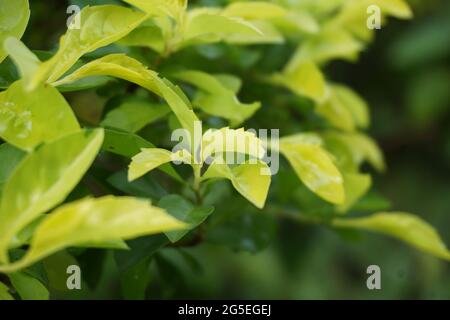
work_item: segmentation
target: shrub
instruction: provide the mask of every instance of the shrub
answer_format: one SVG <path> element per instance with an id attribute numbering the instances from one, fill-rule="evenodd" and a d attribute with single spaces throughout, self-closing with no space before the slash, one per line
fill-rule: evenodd
<path id="1" fill-rule="evenodd" d="M 434 229 L 418 217 L 404 212 L 387 212 L 385 199 L 371 190 L 371 171 L 365 164 L 382 173 L 385 168 L 383 156 L 375 141 L 366 134 L 371 121 L 367 104 L 352 88 L 328 80 L 323 69 L 331 60 L 355 61 L 376 33 L 367 27 L 367 9 L 370 4 L 378 5 L 384 17 L 409 18 L 413 15 L 405 1 L 366 0 L 262 1 L 234 2 L 214 7 L 205 7 L 180 0 L 128 0 L 121 4 L 85 6 L 72 20 L 55 53 L 32 51 L 19 40 L 25 31 L 30 14 L 27 0 L 0 0 L 1 41 L 3 46 L 0 50 L 1 70 L 0 117 L 1 157 L 0 178 L 0 272 L 5 273 L 4 284 L 0 282 L 0 298 L 12 298 L 9 286 L 14 287 L 20 298 L 48 298 L 48 288 L 64 290 L 65 266 L 75 264 L 91 248 L 114 249 L 125 297 L 144 297 L 146 280 L 136 289 L 135 276 L 147 277 L 150 258 L 154 258 L 159 268 L 166 268 L 164 260 L 158 253 L 166 247 L 184 248 L 207 242 L 255 252 L 265 248 L 270 241 L 275 217 L 281 216 L 300 223 L 312 223 L 338 229 L 363 229 L 393 236 L 440 258 L 449 259 L 450 254 Z M 268 129 L 272 136 L 266 139 L 244 129 Z M 74 94 L 84 97 L 85 109 L 78 108 Z M 225 161 L 235 156 L 243 161 L 232 165 Z M 175 146 L 173 135 L 183 140 Z M 277 154 L 284 156 L 278 168 Z M 100 109 L 95 99 L 105 101 Z M 8 19 L 14 10 L 16 19 Z"/>

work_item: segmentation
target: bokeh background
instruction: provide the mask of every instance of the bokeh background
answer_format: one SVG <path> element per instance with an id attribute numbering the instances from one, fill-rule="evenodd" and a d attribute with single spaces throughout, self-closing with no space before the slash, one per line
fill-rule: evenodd
<path id="1" fill-rule="evenodd" d="M 229 229 L 211 233 L 207 244 L 181 250 L 167 249 L 158 254 L 158 262 L 151 264 L 150 283 L 147 294 L 152 298 L 232 298 L 277 299 L 450 299 L 450 264 L 419 252 L 398 241 L 375 234 L 362 233 L 342 234 L 322 226 L 302 224 L 266 213 L 243 212 L 249 208 L 234 197 L 227 202 L 227 190 L 223 189 L 225 209 L 230 218 Z M 325 68 L 328 78 L 351 86 L 369 101 L 373 121 L 370 133 L 377 139 L 385 153 L 388 169 L 385 174 L 375 176 L 374 190 L 383 196 L 390 209 L 416 213 L 436 227 L 446 243 L 450 244 L 450 3 L 446 0 L 410 0 L 415 16 L 411 21 L 392 21 L 377 33 L 376 39 L 362 55 L 358 63 L 334 62 Z M 64 29 L 68 2 L 31 0 L 32 11 L 31 20 L 23 41 L 33 49 L 52 50 Z M 89 281 L 91 288 L 69 295 L 55 292 L 55 298 L 120 298 L 120 282 L 112 251 L 105 254 L 92 250 L 86 255 L 97 258 L 91 261 Z M 369 291 L 366 287 L 366 267 L 372 264 L 380 265 L 382 273 L 382 291 Z M 67 95 L 73 105 L 83 105 L 82 101 L 89 101 L 89 105 L 105 103 L 102 98 L 92 92 Z M 235 54 L 245 63 L 253 57 L 250 51 Z M 114 3 L 116 1 L 71 1 L 76 4 Z M 95 109 L 84 110 L 80 108 L 78 114 L 89 113 L 87 117 L 96 118 Z M 275 192 L 284 193 L 275 181 Z M 102 263 L 92 264 L 102 256 Z M 282 171 L 281 176 L 290 174 Z"/>

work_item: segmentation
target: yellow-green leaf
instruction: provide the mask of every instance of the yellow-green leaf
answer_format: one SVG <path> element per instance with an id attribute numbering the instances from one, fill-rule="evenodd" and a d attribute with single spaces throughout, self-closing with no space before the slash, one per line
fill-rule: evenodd
<path id="1" fill-rule="evenodd" d="M 121 6 L 109 5 L 84 7 L 79 14 L 80 16 L 80 28 L 75 28 L 69 29 L 60 41 L 60 46 L 56 54 L 49 60 L 43 63 L 29 85 L 30 90 L 43 82 L 53 82 L 57 80 L 69 70 L 77 61 L 83 55 L 110 44 L 118 40 L 126 35 L 143 22 L 148 17 L 144 14 Z"/>
<path id="2" fill-rule="evenodd" d="M 107 75 L 117 77 L 137 84 L 147 89 L 164 98 L 184 128 L 190 133 L 190 137 L 194 137 L 194 123 L 199 120 L 191 109 L 189 101 L 178 87 L 174 86 L 169 80 L 159 78 L 157 73 L 148 69 L 138 61 L 123 54 L 112 54 L 93 61 L 80 68 L 70 75 L 52 85 L 59 85 L 73 82 L 82 78 L 94 75 Z"/>
<path id="3" fill-rule="evenodd" d="M 365 100 L 349 87 L 342 85 L 332 85 L 332 89 L 337 98 L 343 106 L 345 106 L 350 112 L 356 125 L 361 128 L 366 128 L 369 126 L 370 122 L 369 108 Z"/>
<path id="4" fill-rule="evenodd" d="M 261 36 L 263 33 L 254 25 L 250 22 L 238 17 L 229 17 L 222 14 L 220 10 L 208 9 L 196 9 L 190 11 L 187 17 L 183 35 L 183 41 L 178 46 L 182 47 L 194 44 L 205 43 L 211 43 L 220 41 L 226 38 L 227 35 L 233 34 L 234 36 L 239 35 L 250 35 Z"/>
<path id="5" fill-rule="evenodd" d="M 151 15 L 160 16 L 169 16 L 179 21 L 180 16 L 183 14 L 187 7 L 187 0 L 123 0 L 126 2 L 134 6 Z"/>
<path id="6" fill-rule="evenodd" d="M 299 33 L 303 33 L 314 34 L 319 32 L 320 28 L 319 24 L 313 16 L 309 12 L 296 10 L 297 11 L 291 11 L 286 15 L 282 17 L 272 19 L 273 24 L 281 31 L 284 33 L 297 36 Z"/>
<path id="7" fill-rule="evenodd" d="M 234 2 L 229 5 L 223 10 L 223 14 L 227 16 L 236 17 L 240 17 L 251 20 L 266 19 L 281 17 L 285 16 L 287 14 L 287 10 L 280 6 L 276 4 L 267 2 L 259 1 L 253 1 L 249 2 Z"/>
<path id="8" fill-rule="evenodd" d="M 14 299 L 11 295 L 9 291 L 9 289 L 6 285 L 1 282 L 0 283 L 0 301 L 9 300 L 14 300 Z"/>
<path id="9" fill-rule="evenodd" d="M 329 85 L 329 94 L 326 100 L 316 106 L 316 112 L 327 120 L 333 127 L 347 131 L 354 131 L 357 127 L 366 128 L 369 123 L 369 116 L 368 107 L 364 100 L 348 87 L 340 85 Z"/>
<path id="10" fill-rule="evenodd" d="M 0 137 L 6 141 L 22 149 L 28 150 L 32 149 L 41 143 L 54 140 L 64 135 L 79 131 L 79 125 L 72 110 L 62 95 L 56 89 L 46 86 L 40 86 L 31 92 L 26 92 L 23 81 L 17 81 L 10 86 L 6 91 L 0 93 Z"/>
<path id="11" fill-rule="evenodd" d="M 250 104 L 241 103 L 238 99 L 235 91 L 227 87 L 225 83 L 222 82 L 227 75 L 216 76 L 201 71 L 191 70 L 187 70 L 185 71 L 179 71 L 172 74 L 173 77 L 196 86 L 201 90 L 197 94 L 193 102 L 194 104 L 207 113 L 230 120 L 233 126 L 239 125 L 254 114 L 259 109 L 261 105 L 258 101 Z M 226 81 L 230 80 L 228 77 Z"/>
<path id="12" fill-rule="evenodd" d="M 367 161 L 376 169 L 381 172 L 385 170 L 385 163 L 382 151 L 374 140 L 368 136 L 362 133 L 327 132 L 322 135 L 327 146 L 329 148 L 334 152 L 336 156 L 341 156 L 338 160 L 341 166 L 346 168 L 344 169 L 351 169 L 355 170 L 365 161 Z"/>
<path id="13" fill-rule="evenodd" d="M 411 214 L 402 212 L 381 212 L 368 217 L 348 219 L 335 219 L 332 224 L 337 227 L 348 228 L 355 228 L 378 232 L 397 238 L 423 251 L 444 259 L 450 260 L 450 253 L 434 228 L 426 222 L 420 218 Z"/>
<path id="14" fill-rule="evenodd" d="M 21 78 L 24 79 L 24 83 L 28 83 L 37 71 L 41 63 L 41 62 L 34 53 L 29 50 L 21 41 L 14 37 L 10 37 L 5 40 L 4 45 L 5 50 L 7 51 L 11 59 L 13 60 L 17 67 Z"/>
<path id="15" fill-rule="evenodd" d="M 256 21 L 251 21 L 252 25 L 260 31 L 260 33 L 231 33 L 224 36 L 224 41 L 229 44 L 240 45 L 266 44 L 280 44 L 284 42 L 284 38 L 283 36 L 274 25 L 272 22 L 264 20 L 254 20 Z"/>
<path id="16" fill-rule="evenodd" d="M 307 60 L 300 62 L 294 69 L 287 69 L 281 74 L 277 74 L 273 76 L 273 81 L 286 87 L 298 95 L 305 96 L 313 100 L 318 103 L 322 102 L 326 97 L 326 84 L 324 76 L 322 72 L 314 62 Z"/>
<path id="17" fill-rule="evenodd" d="M 0 0 L 0 63 L 7 57 L 7 53 L 4 49 L 3 44 L 5 40 L 9 37 L 21 38 L 25 31 L 30 16 L 30 12 L 28 0 Z"/>
<path id="18" fill-rule="evenodd" d="M 156 168 L 164 164 L 173 161 L 184 162 L 191 163 L 191 158 L 189 154 L 186 150 L 181 150 L 174 153 L 164 149 L 156 148 L 143 148 L 141 152 L 133 157 L 131 162 L 129 166 L 128 175 L 128 180 L 133 181 Z"/>
<path id="19" fill-rule="evenodd" d="M 163 209 L 152 206 L 149 201 L 128 197 L 121 197 L 108 196 L 96 199 L 88 198 L 64 205 L 49 214 L 36 231 L 33 237 L 30 248 L 22 259 L 7 265 L 0 265 L 0 272 L 11 272 L 25 267 L 49 255 L 67 247 L 76 246 L 89 242 L 95 243 L 120 239 L 126 240 L 137 237 L 186 228 L 185 224 L 172 217 Z"/>
<path id="20" fill-rule="evenodd" d="M 126 36 L 118 41 L 119 44 L 127 46 L 134 46 L 147 47 L 161 54 L 164 52 L 165 47 L 165 43 L 162 30 L 159 26 L 155 24 L 151 24 L 147 22 L 152 20 L 148 20 L 142 24 L 142 25 L 135 29 Z"/>
<path id="21" fill-rule="evenodd" d="M 347 212 L 369 189 L 371 185 L 372 180 L 370 174 L 350 173 L 343 173 L 344 184 L 345 194 L 345 202 L 341 205 L 337 206 L 337 211 L 341 213 Z"/>
<path id="22" fill-rule="evenodd" d="M 322 29 L 319 35 L 313 36 L 300 45 L 288 64 L 287 71 L 293 70 L 304 61 L 310 60 L 318 64 L 322 64 L 334 59 L 342 59 L 354 62 L 363 48 L 363 44 L 352 36 L 352 35 L 344 29 L 330 26 Z"/>
<path id="23" fill-rule="evenodd" d="M 49 143 L 45 144 L 24 158 L 18 166 L 5 185 L 2 196 L 0 210 L 0 253 L 3 261 L 6 257 L 6 249 L 10 244 L 12 237 L 40 215 L 63 201 L 80 180 L 95 158 L 102 144 L 103 138 L 103 130 L 98 129 L 93 131 L 81 131 L 68 135 Z"/>
<path id="24" fill-rule="evenodd" d="M 297 175 L 309 189 L 325 200 L 335 204 L 343 204 L 345 200 L 345 195 L 342 175 L 337 168 L 329 154 L 314 140 L 311 141 L 311 137 L 304 138 L 300 135 L 296 135 L 295 139 L 288 137 L 280 139 L 280 143 L 279 148 L 281 153 L 287 158 Z"/>
<path id="25" fill-rule="evenodd" d="M 257 207 L 261 209 L 264 207 L 271 181 L 270 169 L 268 167 L 265 163 L 259 160 L 252 162 L 248 161 L 244 163 L 231 168 L 226 164 L 223 158 L 219 157 L 214 160 L 202 178 L 203 180 L 217 178 L 224 178 L 230 180 L 233 186 L 240 194 Z"/>
<path id="26" fill-rule="evenodd" d="M 226 127 L 218 130 L 214 129 L 210 129 L 203 134 L 202 143 L 202 160 L 204 161 L 214 154 L 231 153 L 237 153 L 249 155 L 254 158 L 259 159 L 263 158 L 266 151 L 262 141 L 252 132 L 243 130 L 245 128 L 233 129 Z"/>

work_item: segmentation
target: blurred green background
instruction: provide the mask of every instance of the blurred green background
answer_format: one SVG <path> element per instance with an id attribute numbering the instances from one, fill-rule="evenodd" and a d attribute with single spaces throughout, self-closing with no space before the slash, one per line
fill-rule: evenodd
<path id="1" fill-rule="evenodd" d="M 165 249 L 159 253 L 151 265 L 148 294 L 152 298 L 226 298 L 283 299 L 450 299 L 450 264 L 419 252 L 395 240 L 378 235 L 364 233 L 340 234 L 326 227 L 296 223 L 283 218 L 275 218 L 270 212 L 258 213 L 235 197 L 229 199 L 230 191 L 226 186 L 218 185 L 224 206 L 217 215 L 228 216 L 228 229 L 212 230 L 205 245 L 181 250 Z M 416 17 L 409 21 L 392 21 L 377 33 L 376 41 L 363 53 L 358 63 L 334 62 L 325 68 L 328 78 L 351 86 L 369 101 L 373 120 L 370 133 L 377 139 L 385 153 L 389 170 L 383 175 L 375 175 L 375 190 L 389 200 L 392 209 L 416 213 L 436 227 L 446 243 L 450 245 L 450 13 L 450 2 L 446 0 L 410 1 Z M 23 41 L 33 49 L 50 50 L 54 47 L 65 26 L 67 2 L 63 1 L 43 1 L 31 0 L 32 9 L 31 22 Z M 91 289 L 69 295 L 55 292 L 58 298 L 120 298 L 120 282 L 112 251 L 103 256 L 91 249 L 86 255 L 93 257 L 88 275 Z M 382 273 L 382 290 L 369 291 L 366 287 L 366 268 L 373 264 L 380 265 Z M 283 194 L 279 181 L 290 174 L 282 170 L 274 183 L 273 192 Z M 89 3 L 112 3 L 116 1 L 72 1 L 82 5 Z M 244 60 L 252 59 L 252 51 L 245 49 Z M 102 261 L 94 269 L 92 261 Z M 73 103 L 78 97 L 69 96 Z M 225 242 L 229 245 L 216 245 Z M 202 1 L 208 3 L 219 1 Z"/>

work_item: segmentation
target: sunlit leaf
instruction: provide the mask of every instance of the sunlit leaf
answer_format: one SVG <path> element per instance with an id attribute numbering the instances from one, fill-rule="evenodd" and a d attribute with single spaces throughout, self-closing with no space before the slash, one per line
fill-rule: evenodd
<path id="1" fill-rule="evenodd" d="M 288 68 L 281 74 L 275 74 L 273 77 L 273 81 L 288 88 L 296 94 L 307 97 L 319 103 L 325 99 L 326 95 L 326 82 L 323 74 L 315 63 L 311 61 L 305 60 L 300 63 L 294 68 Z"/>
<path id="2" fill-rule="evenodd" d="M 199 9 L 195 10 L 191 10 L 188 15 L 185 27 L 183 42 L 179 45 L 184 46 L 202 43 L 211 43 L 220 41 L 226 38 L 227 35 L 247 35 L 262 36 L 263 34 L 257 27 L 250 22 L 238 17 L 230 17 L 223 15 L 220 11 L 211 9 Z"/>
<path id="3" fill-rule="evenodd" d="M 31 89 L 37 86 L 42 82 L 53 82 L 57 80 L 73 66 L 81 56 L 112 43 L 118 40 L 126 35 L 143 22 L 146 18 L 145 14 L 124 7 L 111 5 L 84 7 L 79 14 L 80 20 L 80 28 L 70 28 L 60 40 L 60 46 L 56 54 L 49 60 L 43 63 L 28 86 Z"/>
<path id="4" fill-rule="evenodd" d="M 280 139 L 280 152 L 287 158 L 297 175 L 308 188 L 322 198 L 332 203 L 341 204 L 345 202 L 345 194 L 342 175 L 337 168 L 329 154 L 322 148 L 318 142 L 310 137 L 304 138 L 300 135 L 296 135 L 294 139 L 288 137 Z"/>
<path id="5" fill-rule="evenodd" d="M 37 71 L 41 63 L 37 56 L 32 52 L 18 39 L 13 37 L 8 37 L 4 42 L 4 47 L 7 52 L 16 65 L 19 71 L 20 77 L 24 79 L 24 83 L 28 83 Z"/>
<path id="6" fill-rule="evenodd" d="M 51 87 L 43 86 L 38 87 L 35 91 L 27 93 L 24 88 L 23 81 L 18 81 L 13 84 L 5 91 L 0 93 L 0 136 L 6 141 L 22 149 L 28 150 L 32 149 L 41 143 L 54 140 L 64 135 L 75 132 L 79 130 L 79 125 L 72 110 L 62 95 L 55 89 Z"/>
<path id="7" fill-rule="evenodd" d="M 327 147 L 337 156 L 339 165 L 347 169 L 354 171 L 364 162 L 367 161 L 376 169 L 381 172 L 385 170 L 385 163 L 383 153 L 375 141 L 367 135 L 360 133 L 328 132 L 322 134 Z"/>
<path id="8" fill-rule="evenodd" d="M 180 16 L 185 10 L 187 6 L 187 0 L 123 0 L 126 2 L 136 7 L 149 14 L 154 15 L 165 16 L 169 16 L 177 20 Z"/>
<path id="9" fill-rule="evenodd" d="M 352 173 L 343 173 L 344 184 L 345 194 L 345 200 L 344 204 L 338 206 L 337 208 L 338 212 L 344 213 L 345 212 L 352 208 L 355 203 L 368 191 L 371 185 L 372 180 L 370 175 L 366 174 Z"/>
<path id="10" fill-rule="evenodd" d="M 112 129 L 105 129 L 105 136 L 103 144 L 102 149 L 110 152 L 116 154 L 129 158 L 131 158 L 140 152 L 142 148 L 154 148 L 155 146 L 150 142 L 135 134 Z M 180 182 L 185 182 L 174 169 L 169 165 L 163 165 L 159 168 L 172 177 L 176 180 Z"/>
<path id="11" fill-rule="evenodd" d="M 266 19 L 281 17 L 285 16 L 287 14 L 287 10 L 280 6 L 273 3 L 266 2 L 260 1 L 253 1 L 249 2 L 234 2 L 229 5 L 223 10 L 223 14 L 228 16 L 235 17 L 240 17 L 251 20 Z"/>
<path id="12" fill-rule="evenodd" d="M 4 251 L 15 234 L 41 214 L 49 210 L 64 200 L 80 180 L 95 158 L 101 146 L 103 138 L 103 131 L 99 129 L 92 131 L 80 131 L 74 134 L 67 135 L 55 141 L 45 144 L 25 157 L 8 180 L 4 187 L 1 201 L 0 214 L 0 246 Z"/>
<path id="13" fill-rule="evenodd" d="M 256 102 L 251 104 L 245 104 L 240 102 L 236 96 L 236 92 L 226 86 L 222 81 L 229 78 L 223 78 L 227 75 L 221 75 L 220 78 L 201 71 L 188 70 L 190 71 L 180 71 L 172 74 L 173 77 L 196 86 L 201 90 L 196 96 L 193 103 L 207 113 L 230 120 L 234 125 L 238 125 L 253 115 L 260 107 L 260 103 Z"/>
<path id="14" fill-rule="evenodd" d="M 9 144 L 5 143 L 0 146 L 0 158 L 2 161 L 0 168 L 0 196 L 2 191 L 3 187 L 11 175 L 13 171 L 24 157 L 26 153 L 17 148 L 16 148 Z"/>
<path id="15" fill-rule="evenodd" d="M 9 289 L 6 285 L 1 282 L 0 283 L 0 301 L 5 300 L 14 300 L 14 299 L 11 295 L 9 291 Z"/>
<path id="16" fill-rule="evenodd" d="M 198 119 L 192 110 L 189 101 L 184 95 L 180 89 L 167 80 L 159 78 L 157 73 L 148 69 L 138 61 L 122 54 L 112 54 L 93 61 L 87 64 L 68 76 L 54 84 L 55 85 L 70 83 L 82 78 L 94 75 L 107 75 L 117 77 L 137 84 L 147 89 L 164 98 L 182 125 L 189 133 L 190 137 L 194 137 L 194 124 Z"/>
<path id="17" fill-rule="evenodd" d="M 5 40 L 9 37 L 21 38 L 24 33 L 27 26 L 30 15 L 30 12 L 28 0 L 0 0 L 0 63 L 4 60 L 8 53 L 4 49 L 3 44 Z"/>
<path id="18" fill-rule="evenodd" d="M 316 20 L 311 14 L 306 11 L 301 11 L 297 10 L 295 11 L 291 11 L 286 15 L 282 17 L 276 18 L 272 20 L 273 24 L 281 31 L 290 35 L 298 35 L 300 32 L 314 34 L 319 32 L 320 28 L 319 24 Z"/>
<path id="19" fill-rule="evenodd" d="M 333 221 L 333 225 L 337 227 L 348 228 L 355 228 L 378 232 L 395 237 L 423 251 L 444 259 L 450 260 L 450 253 L 435 229 L 426 222 L 418 217 L 407 213 L 397 212 L 384 213 L 378 213 L 368 217 L 348 219 L 337 219 Z"/>
<path id="20" fill-rule="evenodd" d="M 135 29 L 126 36 L 120 40 L 119 39 L 119 44 L 127 46 L 135 46 L 146 47 L 150 48 L 159 53 L 163 53 L 165 46 L 165 42 L 162 30 L 158 25 L 147 22 L 152 20 L 148 20 L 139 27 Z"/>
<path id="21" fill-rule="evenodd" d="M 264 207 L 271 181 L 270 169 L 268 167 L 265 163 L 259 160 L 252 162 L 248 161 L 242 164 L 230 168 L 222 158 L 218 157 L 209 167 L 202 179 L 224 178 L 230 180 L 233 186 L 240 194 L 257 207 L 261 209 Z"/>
<path id="22" fill-rule="evenodd" d="M 363 99 L 363 98 L 350 88 L 346 86 L 342 85 L 332 85 L 332 89 L 337 98 L 340 102 L 343 105 L 349 110 L 353 118 L 356 125 L 361 128 L 368 128 L 370 121 L 369 108 L 367 104 Z"/>
<path id="23" fill-rule="evenodd" d="M 153 206 L 147 201 L 129 197 L 121 197 L 107 196 L 102 198 L 95 199 L 89 198 L 61 206 L 49 215 L 38 228 L 33 237 L 29 251 L 22 259 L 9 265 L 0 266 L 0 270 L 15 270 L 26 266 L 42 258 L 67 247 L 80 245 L 87 242 L 95 243 L 120 239 L 125 240 L 141 236 L 186 228 L 185 224 L 172 217 L 162 209 Z"/>
<path id="24" fill-rule="evenodd" d="M 312 37 L 300 45 L 288 64 L 286 71 L 291 71 L 297 69 L 299 64 L 309 60 L 319 64 L 325 63 L 333 59 L 342 59 L 350 61 L 356 60 L 363 47 L 362 43 L 356 39 L 348 32 L 341 28 L 329 27 L 321 30 L 320 35 Z"/>
<path id="25" fill-rule="evenodd" d="M 236 129 L 231 129 L 226 127 L 218 130 L 215 129 L 211 129 L 205 132 L 202 139 L 202 159 L 204 161 L 215 154 L 228 153 L 238 153 L 251 156 L 251 157 L 259 159 L 263 158 L 266 152 L 262 141 L 257 137 L 255 133 L 249 131 L 245 131 L 244 128 Z"/>
<path id="26" fill-rule="evenodd" d="M 185 162 L 189 163 L 191 162 L 191 158 L 189 154 L 186 150 L 181 150 L 174 153 L 170 151 L 164 149 L 154 148 L 148 148 L 146 149 L 142 149 L 140 153 L 134 156 L 129 166 L 128 177 L 129 181 L 132 181 L 140 177 L 158 167 L 166 163 L 173 161 Z"/>

